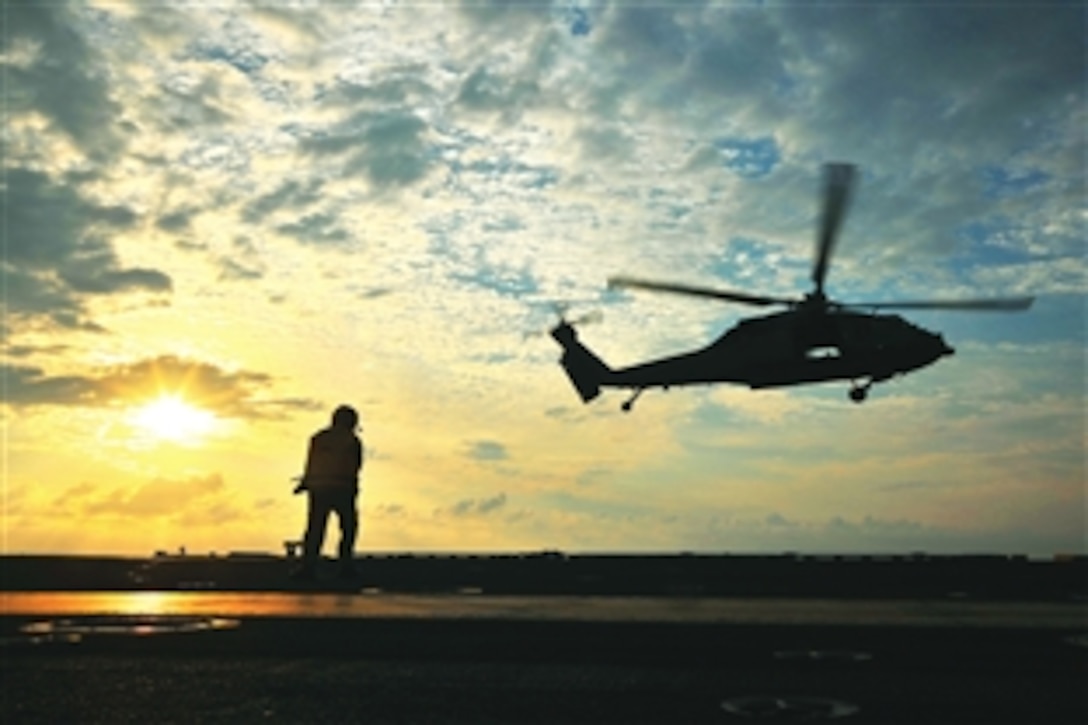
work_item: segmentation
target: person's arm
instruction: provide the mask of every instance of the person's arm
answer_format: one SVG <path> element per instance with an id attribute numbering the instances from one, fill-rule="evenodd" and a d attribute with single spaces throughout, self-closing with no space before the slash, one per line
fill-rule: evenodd
<path id="1" fill-rule="evenodd" d="M 357 437 L 354 442 L 354 468 L 358 477 L 361 473 L 364 456 L 363 446 L 361 441 Z"/>
<path id="2" fill-rule="evenodd" d="M 308 444 L 303 473 L 296 488 L 293 493 L 299 493 L 308 489 L 308 479 L 312 471 L 315 448 L 315 441 L 312 436 Z"/>

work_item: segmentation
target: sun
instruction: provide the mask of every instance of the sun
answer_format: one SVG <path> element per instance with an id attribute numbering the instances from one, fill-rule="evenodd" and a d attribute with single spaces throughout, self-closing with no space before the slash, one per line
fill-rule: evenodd
<path id="1" fill-rule="evenodd" d="M 192 442 L 212 431 L 217 420 L 213 414 L 190 404 L 177 395 L 163 395 L 137 409 L 134 413 L 132 421 L 135 426 L 154 438 L 179 443 Z"/>

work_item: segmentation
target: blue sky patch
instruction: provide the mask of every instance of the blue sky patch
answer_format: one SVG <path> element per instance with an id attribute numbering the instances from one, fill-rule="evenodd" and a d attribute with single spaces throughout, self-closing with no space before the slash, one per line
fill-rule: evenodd
<path id="1" fill-rule="evenodd" d="M 525 270 L 503 270 L 492 267 L 483 267 L 472 272 L 452 274 L 450 279 L 493 291 L 503 296 L 518 298 L 539 293 L 540 289 L 535 279 Z"/>
<path id="2" fill-rule="evenodd" d="M 1015 245 L 1003 240 L 1016 232 L 1016 227 L 1004 220 L 997 220 L 972 222 L 963 226 L 957 230 L 957 235 L 964 243 L 951 260 L 949 266 L 956 271 L 962 271 L 972 267 L 1023 263 L 1038 258 L 1020 245 Z"/>
<path id="3" fill-rule="evenodd" d="M 988 199 L 1000 199 L 1019 195 L 1033 191 L 1048 183 L 1050 179 L 1049 175 L 1037 169 L 1016 169 L 1000 166 L 986 166 L 980 172 L 984 185 L 983 195 Z"/>
<path id="4" fill-rule="evenodd" d="M 192 51 L 193 56 L 211 61 L 223 62 L 248 75 L 255 73 L 260 70 L 269 62 L 269 58 L 251 49 L 239 47 L 228 47 L 205 40 L 201 40 L 194 43 Z"/>
<path id="5" fill-rule="evenodd" d="M 583 37 L 589 35 L 593 28 L 593 24 L 587 8 L 572 2 L 563 10 L 563 19 L 568 25 L 571 35 L 577 37 Z"/>
<path id="6" fill-rule="evenodd" d="M 780 150 L 774 137 L 765 137 L 753 139 L 739 138 L 720 138 L 712 143 L 722 156 L 724 165 L 738 175 L 747 178 L 762 178 L 771 172 L 781 159 Z"/>
<path id="7" fill-rule="evenodd" d="M 797 294 L 807 291 L 807 276 L 811 262 L 807 259 L 788 257 L 780 247 L 757 239 L 745 237 L 731 237 L 723 247 L 722 253 L 710 264 L 710 271 L 725 284 L 753 286 L 762 285 L 747 291 L 760 294 L 771 294 L 776 291 L 769 289 L 769 281 L 780 275 L 784 269 L 789 269 L 792 277 L 797 276 Z"/>
<path id="8" fill-rule="evenodd" d="M 447 277 L 455 282 L 490 291 L 505 297 L 524 298 L 538 294 L 540 290 L 538 282 L 528 270 L 490 263 L 483 258 L 484 249 L 477 249 L 467 253 L 459 248 L 442 243 L 436 237 L 431 244 L 432 253 L 448 258 L 454 265 Z"/>
<path id="9" fill-rule="evenodd" d="M 909 311 L 901 313 L 904 318 L 933 331 L 941 333 L 953 347 L 969 341 L 986 345 L 996 345 L 1013 341 L 1019 345 L 1039 345 L 1070 340 L 1070 330 L 1084 330 L 1088 321 L 1083 295 L 1059 294 L 1038 297 L 1029 311 L 1005 314 L 981 312 L 937 311 Z M 1062 378 L 1052 380 L 1055 391 L 1061 388 Z M 1083 375 L 1084 361 L 1082 357 L 1079 372 Z M 987 297 L 991 294 L 979 294 L 978 297 Z M 1069 379 L 1075 378 L 1077 374 L 1072 374 Z M 994 296 L 1002 294 L 999 290 Z"/>

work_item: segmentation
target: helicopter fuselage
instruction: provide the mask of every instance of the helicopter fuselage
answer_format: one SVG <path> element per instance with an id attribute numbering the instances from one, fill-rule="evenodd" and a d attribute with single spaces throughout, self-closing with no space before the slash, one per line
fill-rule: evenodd
<path id="1" fill-rule="evenodd" d="M 845 304 L 829 299 L 825 285 L 838 234 L 847 209 L 857 169 L 854 165 L 840 162 L 824 164 L 824 190 L 811 277 L 813 289 L 799 298 L 759 294 L 700 285 L 621 276 L 609 278 L 609 288 L 636 289 L 759 307 L 784 306 L 784 311 L 743 320 L 702 349 L 613 370 L 580 342 L 572 325 L 562 320 L 550 333 L 563 348 L 561 364 L 584 403 L 598 396 L 603 385 L 636 390 L 622 406 L 627 411 L 645 388 L 733 382 L 755 388 L 780 387 L 840 380 L 851 381 L 850 400 L 863 402 L 871 385 L 927 366 L 954 352 L 939 335 L 911 324 L 898 315 L 881 313 L 876 310 L 909 309 L 1012 312 L 1030 308 L 1033 297 L 1013 297 L 981 299 L 888 301 Z"/>
<path id="2" fill-rule="evenodd" d="M 611 369 L 577 339 L 577 334 L 569 324 L 561 323 L 551 333 L 565 350 L 561 362 L 584 401 L 595 398 L 601 387 L 630 388 L 640 392 L 646 388 L 718 383 L 742 384 L 754 388 L 780 387 L 843 380 L 852 381 L 851 398 L 860 403 L 871 384 L 930 365 L 942 357 L 954 353 L 941 336 L 911 324 L 898 315 L 862 313 L 850 310 L 812 311 L 801 307 L 783 312 L 742 320 L 704 348 L 623 368 Z"/>

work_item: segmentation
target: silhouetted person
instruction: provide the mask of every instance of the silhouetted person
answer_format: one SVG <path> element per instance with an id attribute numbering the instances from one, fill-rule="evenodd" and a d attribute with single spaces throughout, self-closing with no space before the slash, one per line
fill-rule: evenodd
<path id="1" fill-rule="evenodd" d="M 363 445 L 356 433 L 358 429 L 358 414 L 351 406 L 341 405 L 333 412 L 330 426 L 315 433 L 310 440 L 303 477 L 295 492 L 307 491 L 308 497 L 307 525 L 303 541 L 303 563 L 293 576 L 300 579 L 313 578 L 325 535 L 326 524 L 331 511 L 337 513 L 341 534 L 338 550 L 341 577 L 355 576 L 352 557 L 358 530 L 357 498 L 359 489 L 358 482 L 363 460 Z"/>

